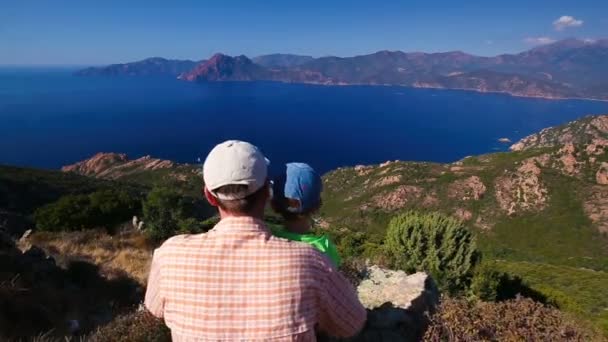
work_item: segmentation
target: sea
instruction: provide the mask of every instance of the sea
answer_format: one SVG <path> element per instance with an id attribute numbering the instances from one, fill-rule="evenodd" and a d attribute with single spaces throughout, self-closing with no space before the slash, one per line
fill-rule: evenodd
<path id="1" fill-rule="evenodd" d="M 98 152 L 125 152 L 132 158 L 147 155 L 187 163 L 196 163 L 203 159 L 214 145 L 229 139 L 246 140 L 258 146 L 275 166 L 294 161 L 307 162 L 323 173 L 338 167 L 380 163 L 389 160 L 452 162 L 467 156 L 508 150 L 509 144 L 498 142 L 502 137 L 514 141 L 547 127 L 561 124 L 591 114 L 608 113 L 608 102 L 577 100 L 550 100 L 515 97 L 507 95 L 453 90 L 416 89 L 394 86 L 331 86 L 258 82 L 196 83 L 180 81 L 172 77 L 74 77 L 75 67 L 2 67 L 0 71 L 0 164 L 53 169 L 87 158 Z"/>

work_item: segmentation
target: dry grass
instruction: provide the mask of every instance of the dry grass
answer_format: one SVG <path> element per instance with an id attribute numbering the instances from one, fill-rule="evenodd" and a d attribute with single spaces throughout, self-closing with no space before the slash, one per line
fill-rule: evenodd
<path id="1" fill-rule="evenodd" d="M 113 277 L 117 271 L 123 271 L 142 285 L 145 285 L 147 278 L 154 246 L 144 234 L 136 231 L 126 231 L 111 235 L 102 230 L 89 230 L 87 231 L 50 233 L 52 232 L 37 232 L 33 234 L 24 242 L 20 242 L 20 249 L 27 248 L 31 244 L 43 248 L 48 254 L 53 255 L 60 264 L 76 259 L 84 260 L 99 266 L 103 274 L 109 278 Z"/>

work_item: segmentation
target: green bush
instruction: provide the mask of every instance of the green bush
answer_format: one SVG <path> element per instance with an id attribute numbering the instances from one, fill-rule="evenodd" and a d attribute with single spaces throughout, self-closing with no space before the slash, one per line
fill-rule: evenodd
<path id="1" fill-rule="evenodd" d="M 496 301 L 498 298 L 502 279 L 504 278 L 504 274 L 497 271 L 488 265 L 484 265 L 477 268 L 472 279 L 470 287 L 470 291 L 473 296 L 485 301 Z"/>
<path id="2" fill-rule="evenodd" d="M 144 228 L 151 238 L 160 241 L 179 233 L 201 233 L 208 229 L 204 222 L 199 221 L 197 217 L 195 200 L 184 196 L 178 192 L 172 189 L 164 187 L 158 187 L 151 190 L 148 194 L 142 205 L 143 209 Z"/>
<path id="3" fill-rule="evenodd" d="M 457 220 L 438 213 L 423 213 L 412 211 L 394 217 L 390 222 L 385 240 L 386 249 L 393 266 L 409 273 L 417 271 L 425 271 L 431 274 L 441 289 L 450 293 L 462 291 L 469 287 L 475 266 L 479 260 L 479 254 L 476 248 L 475 240 L 471 233 Z"/>
<path id="4" fill-rule="evenodd" d="M 109 229 L 121 223 L 126 221 L 140 210 L 140 203 L 138 197 L 121 190 L 106 189 L 97 191 L 87 195 L 83 194 L 77 195 L 67 195 L 60 197 L 57 201 L 41 207 L 35 211 L 34 218 L 37 228 L 41 230 L 52 231 L 56 231 L 88 229 L 103 227 Z"/>

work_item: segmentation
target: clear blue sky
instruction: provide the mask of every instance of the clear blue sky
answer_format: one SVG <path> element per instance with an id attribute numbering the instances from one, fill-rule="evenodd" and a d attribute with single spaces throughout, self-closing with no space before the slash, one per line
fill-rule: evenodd
<path id="1" fill-rule="evenodd" d="M 107 0 L 100 1 L 24 0 L 0 0 L 0 64 L 61 64 L 68 65 L 103 64 L 132 61 L 152 56 L 199 60 L 218 52 L 251 56 L 277 52 L 322 56 L 326 55 L 349 56 L 384 50 L 422 51 L 429 52 L 459 50 L 480 55 L 490 55 L 523 51 L 534 45 L 568 37 L 595 38 L 608 36 L 608 0 L 551 0 L 547 1 L 529 0 L 474 1 L 470 0 L 413 1 L 399 0 L 388 1 L 326 0 L 291 1 L 257 0 L 234 1 L 222 0 L 171 1 Z M 563 16 L 569 16 L 558 23 L 554 22 Z"/>

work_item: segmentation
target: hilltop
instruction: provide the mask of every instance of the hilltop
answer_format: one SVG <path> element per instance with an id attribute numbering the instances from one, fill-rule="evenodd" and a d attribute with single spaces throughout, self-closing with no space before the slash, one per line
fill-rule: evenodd
<path id="1" fill-rule="evenodd" d="M 145 75 L 153 73 L 162 73 L 177 76 L 183 80 L 196 82 L 223 81 L 269 81 L 331 85 L 393 85 L 422 88 L 455 89 L 505 93 L 517 96 L 548 98 L 583 98 L 608 100 L 608 40 L 596 40 L 567 39 L 535 48 L 517 54 L 505 54 L 492 57 L 475 56 L 459 51 L 435 53 L 391 51 L 380 51 L 371 54 L 349 57 L 314 57 L 283 54 L 274 54 L 255 57 L 251 59 L 244 55 L 233 57 L 222 54 L 216 54 L 208 60 L 196 63 L 189 61 L 175 61 L 155 59 L 137 62 L 83 70 L 77 75 Z"/>

